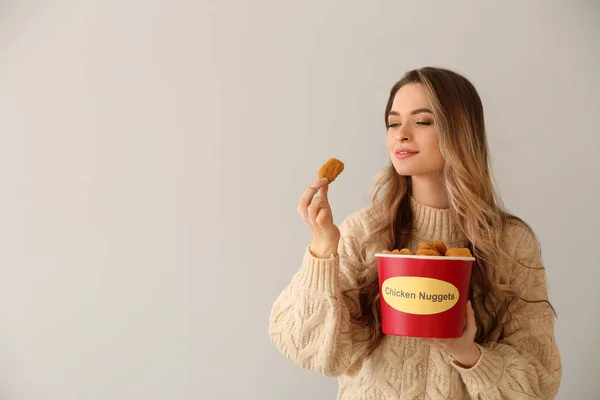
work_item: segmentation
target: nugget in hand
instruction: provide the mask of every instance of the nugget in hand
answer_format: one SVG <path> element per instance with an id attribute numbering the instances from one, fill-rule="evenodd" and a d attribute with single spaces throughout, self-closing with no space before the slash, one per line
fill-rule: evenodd
<path id="1" fill-rule="evenodd" d="M 327 178 L 328 182 L 329 183 L 333 182 L 339 175 L 344 169 L 344 163 L 336 158 L 331 158 L 321 167 L 318 173 L 318 179 Z"/>

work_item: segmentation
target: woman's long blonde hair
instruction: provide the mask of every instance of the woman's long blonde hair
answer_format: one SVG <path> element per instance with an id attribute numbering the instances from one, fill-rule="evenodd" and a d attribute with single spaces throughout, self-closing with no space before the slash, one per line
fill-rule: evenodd
<path id="1" fill-rule="evenodd" d="M 505 211 L 494 188 L 490 174 L 488 145 L 485 131 L 483 105 L 475 88 L 465 77 L 445 69 L 429 67 L 407 72 L 391 89 L 385 112 L 386 128 L 395 95 L 401 87 L 407 84 L 422 84 L 431 107 L 438 135 L 440 151 L 445 161 L 443 172 L 451 215 L 458 228 L 465 234 L 476 260 L 473 267 L 469 297 L 473 301 L 477 327 L 476 342 L 483 343 L 495 334 L 502 336 L 502 327 L 510 318 L 509 308 L 511 304 L 521 298 L 516 289 L 508 284 L 508 278 L 496 267 L 501 255 L 508 256 L 501 247 L 500 241 L 503 229 L 508 221 L 512 220 L 527 225 L 521 220 Z M 411 177 L 400 176 L 391 164 L 378 177 L 373 187 L 369 212 L 376 222 L 365 238 L 359 239 L 360 254 L 365 254 L 365 249 L 373 242 L 381 243 L 382 237 L 389 250 L 407 247 L 413 229 L 413 219 L 410 202 L 411 190 Z M 381 338 L 379 319 L 379 291 L 376 260 L 363 257 L 361 261 L 364 273 L 359 280 L 359 287 L 350 289 L 345 294 L 350 298 L 353 291 L 358 291 L 359 303 L 351 317 L 354 323 L 371 327 L 371 337 Z"/>

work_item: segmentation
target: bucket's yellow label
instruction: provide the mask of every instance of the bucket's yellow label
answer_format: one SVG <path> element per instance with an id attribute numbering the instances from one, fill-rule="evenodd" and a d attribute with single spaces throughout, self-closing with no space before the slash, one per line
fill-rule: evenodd
<path id="1" fill-rule="evenodd" d="M 459 294 L 458 289 L 450 283 L 437 279 L 421 277 L 392 277 L 387 279 L 383 282 L 381 291 L 384 300 L 388 305 L 397 310 L 405 313 L 423 315 L 428 315 L 441 313 L 450 309 L 458 302 Z"/>

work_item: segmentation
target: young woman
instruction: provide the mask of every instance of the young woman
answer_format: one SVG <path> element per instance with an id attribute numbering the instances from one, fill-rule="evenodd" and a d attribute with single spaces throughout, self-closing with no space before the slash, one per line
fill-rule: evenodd
<path id="1" fill-rule="evenodd" d="M 409 71 L 392 89 L 385 111 L 386 143 L 391 162 L 376 181 L 370 206 L 347 217 L 338 228 L 334 223 L 327 195 L 327 181 L 316 181 L 299 197 L 298 212 L 312 229 L 312 243 L 308 246 L 300 268 L 274 303 L 270 317 L 269 335 L 277 348 L 288 358 L 301 367 L 339 379 L 338 399 L 552 399 L 557 395 L 562 371 L 560 354 L 554 339 L 554 311 L 548 300 L 546 279 L 537 238 L 527 224 L 503 209 L 494 190 L 489 171 L 487 143 L 482 103 L 473 85 L 461 75 L 438 67 Z M 422 339 L 381 334 L 377 268 L 374 254 L 383 250 L 407 248 L 415 251 L 421 241 L 431 241 L 442 240 L 450 247 L 469 247 L 475 257 L 463 336 L 455 339 Z"/>

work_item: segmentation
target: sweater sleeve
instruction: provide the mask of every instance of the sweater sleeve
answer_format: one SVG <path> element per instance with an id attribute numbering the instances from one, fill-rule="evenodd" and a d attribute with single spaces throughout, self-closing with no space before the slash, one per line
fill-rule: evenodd
<path id="1" fill-rule="evenodd" d="M 511 309 L 511 320 L 504 327 L 504 334 L 500 341 L 477 346 L 481 351 L 481 356 L 477 364 L 471 368 L 466 369 L 453 362 L 452 366 L 458 370 L 470 394 L 473 399 L 554 399 L 558 391 L 562 372 L 561 359 L 554 335 L 554 314 L 547 302 L 526 302 L 518 299 Z M 519 289 L 522 297 L 527 300 L 548 300 L 546 276 L 542 263 L 539 248 L 533 234 L 521 226 L 514 234 L 518 238 L 514 252 L 515 258 L 525 265 L 513 265 L 510 282 Z"/>
<path id="2" fill-rule="evenodd" d="M 369 326 L 359 326 L 350 321 L 350 312 L 353 300 L 358 305 L 358 299 L 356 295 L 350 300 L 342 294 L 345 289 L 357 286 L 359 271 L 355 265 L 358 259 L 356 235 L 361 233 L 354 216 L 350 216 L 340 226 L 341 237 L 337 255 L 324 259 L 314 257 L 307 247 L 300 269 L 279 295 L 271 309 L 269 325 L 269 335 L 271 340 L 283 355 L 301 367 L 330 376 L 338 376 L 345 373 L 351 374 L 360 368 L 369 342 Z"/>

